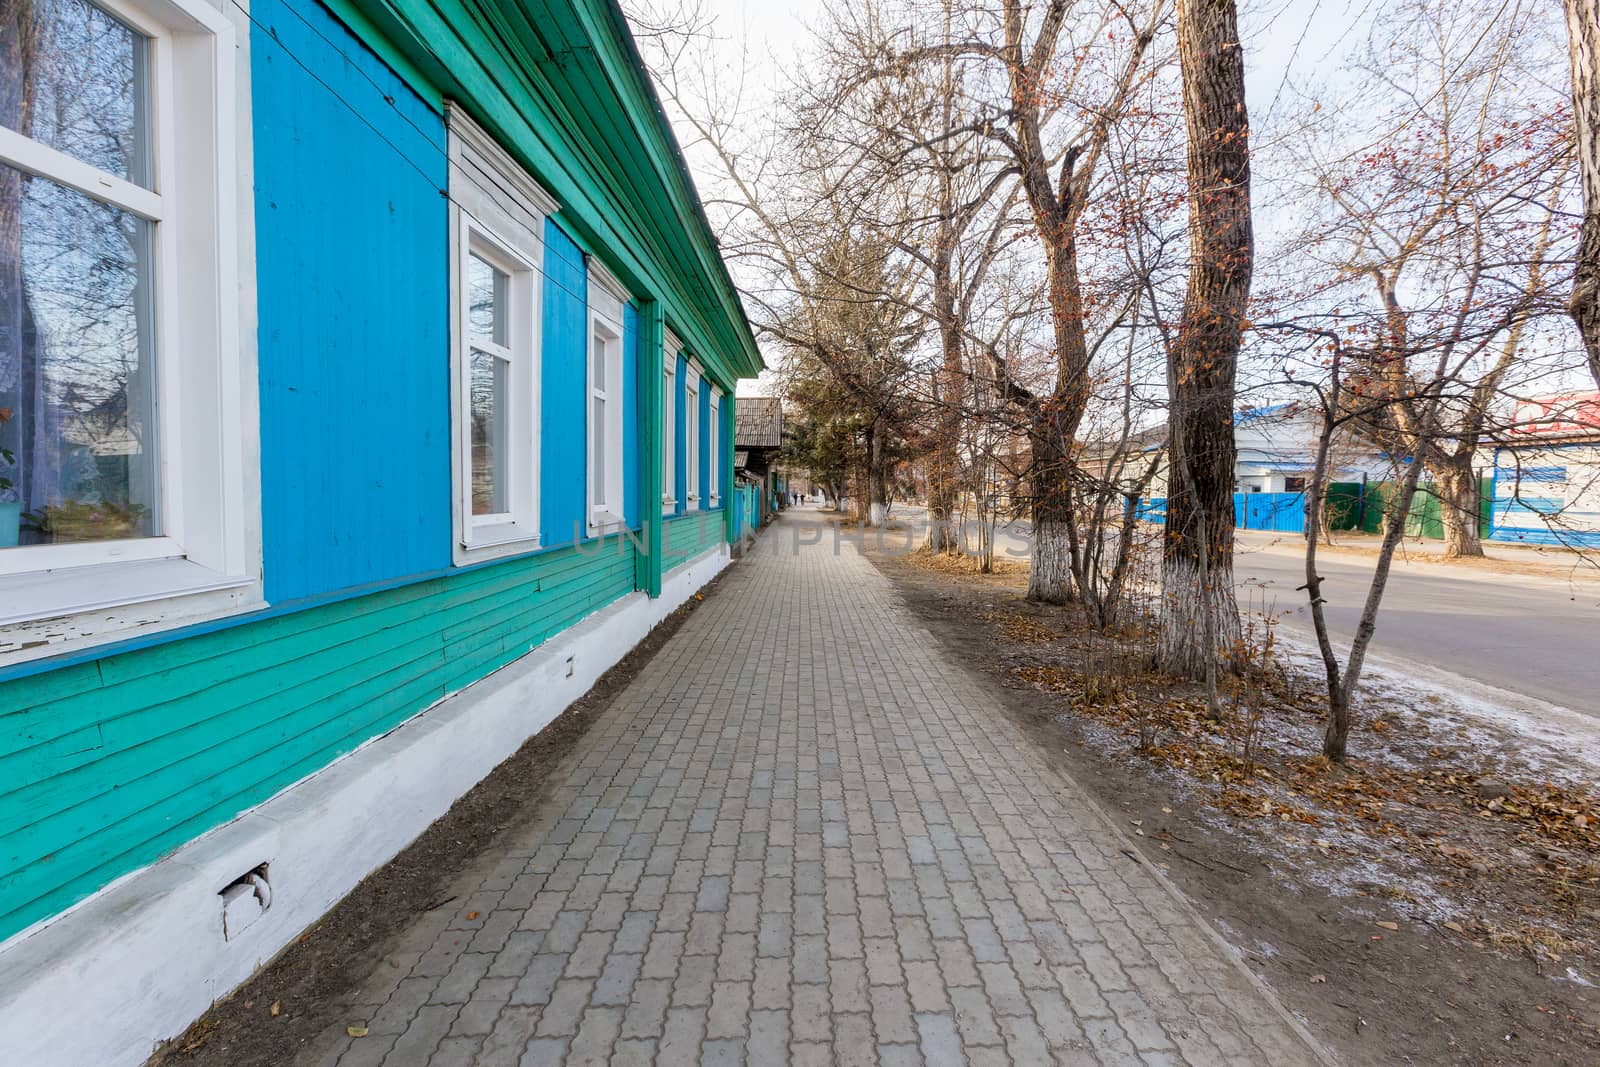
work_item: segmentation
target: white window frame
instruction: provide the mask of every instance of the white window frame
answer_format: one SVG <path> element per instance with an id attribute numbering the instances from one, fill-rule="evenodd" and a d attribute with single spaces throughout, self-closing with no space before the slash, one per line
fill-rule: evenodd
<path id="1" fill-rule="evenodd" d="M 462 210 L 459 221 L 460 240 L 456 260 L 456 346 L 459 353 L 457 395 L 461 398 L 455 419 L 466 437 L 459 454 L 461 465 L 457 475 L 464 518 L 459 546 L 467 552 L 515 545 L 520 551 L 538 547 L 538 439 L 539 397 L 538 348 L 538 271 L 525 253 Z M 506 442 L 506 511 L 481 516 L 472 512 L 472 465 L 470 411 L 471 356 L 474 350 L 483 350 L 509 364 Z M 475 338 L 470 334 L 467 286 L 463 274 L 474 255 L 507 275 L 506 297 L 507 339 L 503 346 Z"/>
<path id="2" fill-rule="evenodd" d="M 724 393 L 717 386 L 711 386 L 709 438 L 710 447 L 708 468 L 709 484 L 708 490 L 709 506 L 714 509 L 721 506 L 721 468 L 723 423 L 722 418 Z"/>
<path id="3" fill-rule="evenodd" d="M 684 345 L 669 328 L 665 333 L 663 366 L 662 423 L 662 510 L 664 515 L 670 517 L 676 510 L 676 478 L 675 474 L 677 434 L 676 419 L 676 363 Z"/>
<path id="4" fill-rule="evenodd" d="M 631 298 L 627 291 L 597 259 L 588 255 L 588 343 L 586 349 L 587 404 L 586 421 L 588 436 L 586 480 L 587 514 L 586 530 L 589 536 L 598 536 L 626 528 L 623 477 L 623 403 L 627 384 L 623 378 L 623 308 Z M 604 383 L 596 383 L 594 373 L 594 346 L 598 340 L 604 347 Z M 602 499 L 597 499 L 594 488 L 598 450 L 604 458 Z M 594 425 L 594 400 L 604 400 L 605 426 Z"/>
<path id="5" fill-rule="evenodd" d="M 484 129 L 452 102 L 446 102 L 446 122 L 449 139 L 452 256 L 451 271 L 451 403 L 452 419 L 454 563 L 463 566 L 526 553 L 542 548 L 540 529 L 542 310 L 545 219 L 559 206 Z M 507 420 L 507 511 L 492 515 L 472 514 L 472 464 L 470 398 L 471 349 L 478 346 L 469 338 L 466 275 L 470 255 L 475 253 L 507 273 L 508 334 L 505 348 L 511 368 Z"/>
<path id="6" fill-rule="evenodd" d="M 258 438 L 253 340 L 240 327 L 245 314 L 253 319 L 254 275 L 239 249 L 248 247 L 248 192 L 254 180 L 240 165 L 248 155 L 249 122 L 236 103 L 249 70 L 248 32 L 236 32 L 236 18 L 201 0 L 93 0 L 99 7 L 147 38 L 151 183 L 149 190 L 6 128 L 0 128 L 0 161 L 153 222 L 151 252 L 157 459 L 161 537 L 0 549 L 0 665 L 263 607 L 261 594 Z"/>
<path id="7" fill-rule="evenodd" d="M 685 498 L 687 511 L 697 511 L 702 510 L 698 464 L 699 458 L 699 400 L 701 377 L 698 367 L 691 361 L 686 367 L 684 398 L 685 416 L 684 422 L 685 456 Z"/>

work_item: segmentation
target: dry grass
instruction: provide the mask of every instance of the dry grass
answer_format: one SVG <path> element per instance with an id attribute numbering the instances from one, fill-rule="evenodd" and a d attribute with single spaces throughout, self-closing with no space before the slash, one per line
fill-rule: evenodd
<path id="1" fill-rule="evenodd" d="M 905 557 L 905 561 L 921 569 L 952 576 L 984 576 L 976 557 L 920 550 Z M 993 568 L 989 575 L 998 578 L 1026 578 L 1028 567 L 1026 563 L 998 558 L 993 561 Z"/>

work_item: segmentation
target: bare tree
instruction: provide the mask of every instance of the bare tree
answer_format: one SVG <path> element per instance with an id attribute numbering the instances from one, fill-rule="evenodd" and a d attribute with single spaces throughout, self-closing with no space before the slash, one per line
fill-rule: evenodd
<path id="1" fill-rule="evenodd" d="M 950 525 L 961 472 L 960 444 L 967 400 L 967 352 L 991 266 L 1017 240 L 1015 168 L 982 134 L 967 87 L 968 73 L 960 53 L 946 46 L 953 40 L 957 3 L 943 0 L 923 19 L 920 8 L 877 0 L 830 10 L 818 72 L 820 81 L 802 107 L 796 129 L 828 142 L 833 179 L 860 189 L 902 187 L 905 209 L 888 218 L 860 219 L 878 230 L 925 280 L 912 296 L 911 310 L 927 320 L 937 344 L 921 403 L 927 420 L 922 447 L 929 513 L 926 547 L 939 552 L 957 548 Z M 905 51 L 935 56 L 926 63 L 900 62 L 892 58 Z"/>
<path id="2" fill-rule="evenodd" d="M 1584 216 L 1569 309 L 1582 338 L 1595 384 L 1600 385 L 1600 0 L 1564 0 L 1572 87 L 1575 144 L 1579 163 Z"/>
<path id="3" fill-rule="evenodd" d="M 1169 452 L 1176 485 L 1169 491 L 1163 553 L 1162 626 L 1157 658 L 1165 670 L 1176 674 L 1214 679 L 1218 658 L 1237 644 L 1240 624 L 1232 584 L 1234 448 L 1233 413 L 1237 360 L 1253 265 L 1248 128 L 1244 91 L 1244 65 L 1232 0 L 1179 0 L 1178 19 L 1187 142 L 1191 264 L 1182 317 L 1169 356 Z"/>
<path id="4" fill-rule="evenodd" d="M 1346 759 L 1354 698 L 1362 676 L 1365 658 L 1376 633 L 1378 615 L 1395 554 L 1405 530 L 1404 513 L 1416 489 L 1423 469 L 1420 451 L 1431 440 L 1440 408 L 1441 384 L 1451 379 L 1450 353 L 1441 353 L 1433 365 L 1429 392 L 1404 398 L 1419 419 L 1416 438 L 1420 450 L 1398 458 L 1404 473 L 1397 493 L 1391 495 L 1385 531 L 1349 652 L 1342 664 L 1334 647 L 1325 614 L 1324 579 L 1318 572 L 1318 550 L 1330 473 L 1330 460 L 1342 426 L 1352 420 L 1370 418 L 1373 410 L 1391 402 L 1384 397 L 1372 402 L 1347 395 L 1344 354 L 1337 332 L 1313 331 L 1330 352 L 1326 385 L 1317 381 L 1301 382 L 1317 392 L 1322 421 L 1308 493 L 1304 584 L 1324 671 L 1328 711 L 1322 753 L 1334 762 Z"/>
<path id="5" fill-rule="evenodd" d="M 1387 399 L 1351 426 L 1390 454 L 1420 454 L 1440 501 L 1447 557 L 1482 556 L 1477 458 L 1480 441 L 1493 430 L 1504 391 L 1537 367 L 1527 349 L 1542 320 L 1558 319 L 1568 233 L 1560 220 L 1571 177 L 1570 145 L 1558 95 L 1540 89 L 1534 70 L 1556 51 L 1551 30 L 1535 11 L 1514 12 L 1485 29 L 1491 9 L 1428 1 L 1396 8 L 1375 30 L 1366 56 L 1356 66 L 1365 86 L 1352 106 L 1335 110 L 1378 116 L 1374 142 L 1308 164 L 1335 215 L 1308 243 L 1334 252 L 1334 271 L 1320 297 L 1340 305 L 1346 327 L 1380 340 L 1347 366 L 1352 397 Z M 1435 359 L 1443 351 L 1460 378 L 1445 385 L 1435 432 L 1422 448 L 1420 414 L 1406 398 L 1425 393 Z M 1372 132 L 1331 123 L 1343 141 Z M 1560 345 L 1546 343 L 1541 350 L 1559 355 Z"/>
<path id="6" fill-rule="evenodd" d="M 1113 124 L 1122 116 L 1142 77 L 1148 76 L 1146 53 L 1170 10 L 1165 0 L 1156 0 L 1141 10 L 1117 6 L 1084 11 L 1066 0 L 1054 0 L 1035 21 L 1021 0 L 1004 0 L 1001 54 L 1008 78 L 1009 106 L 991 130 L 1013 153 L 1044 253 L 1057 369 L 1053 391 L 1035 404 L 1031 431 L 1032 551 L 1028 597 L 1044 601 L 1066 603 L 1073 593 L 1071 518 L 1074 502 L 1075 439 L 1089 401 L 1092 352 L 1079 261 L 1079 225 L 1085 215 Z M 1089 41 L 1122 31 L 1121 55 L 1109 79 L 1096 79 L 1091 59 L 1102 59 L 1076 35 L 1062 41 L 1069 19 Z M 1059 150 L 1046 142 L 1059 103 L 1076 96 L 1078 120 L 1059 138 Z M 1096 98 L 1091 105 L 1081 98 L 1086 92 Z"/>

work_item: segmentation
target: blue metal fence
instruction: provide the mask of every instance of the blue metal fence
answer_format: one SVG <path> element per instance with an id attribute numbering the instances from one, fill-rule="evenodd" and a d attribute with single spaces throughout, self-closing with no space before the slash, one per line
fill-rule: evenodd
<path id="1" fill-rule="evenodd" d="M 1306 501 L 1304 492 L 1288 493 L 1234 493 L 1233 498 L 1236 528 L 1295 533 L 1304 533 Z M 1138 510 L 1138 518 L 1143 521 L 1165 523 L 1167 499 L 1163 497 L 1150 497 L 1141 501 Z"/>

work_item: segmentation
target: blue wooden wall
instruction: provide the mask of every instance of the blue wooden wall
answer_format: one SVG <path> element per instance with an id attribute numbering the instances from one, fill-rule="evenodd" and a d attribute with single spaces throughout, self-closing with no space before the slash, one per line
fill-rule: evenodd
<path id="1" fill-rule="evenodd" d="M 542 543 L 546 546 L 570 544 L 584 537 L 587 455 L 587 273 L 582 251 L 552 218 L 546 225 L 542 355 L 540 521 Z"/>
<path id="2" fill-rule="evenodd" d="M 294 600 L 437 570 L 451 561 L 449 374 L 449 259 L 445 135 L 443 120 L 316 3 L 258 0 L 250 12 L 259 25 L 252 41 L 264 577 L 268 601 Z"/>
<path id="3" fill-rule="evenodd" d="M 624 306 L 623 327 L 623 467 L 624 518 L 629 529 L 638 529 L 642 520 L 638 505 L 639 483 L 639 450 L 641 438 L 641 416 L 637 386 L 639 349 L 639 311 L 631 304 Z"/>
<path id="4" fill-rule="evenodd" d="M 685 446 L 686 408 L 685 402 L 688 361 L 681 353 L 676 359 L 676 369 L 673 380 L 674 392 L 671 402 L 672 406 L 675 476 L 674 480 L 676 504 L 673 515 L 685 514 L 687 503 L 686 450 Z"/>

